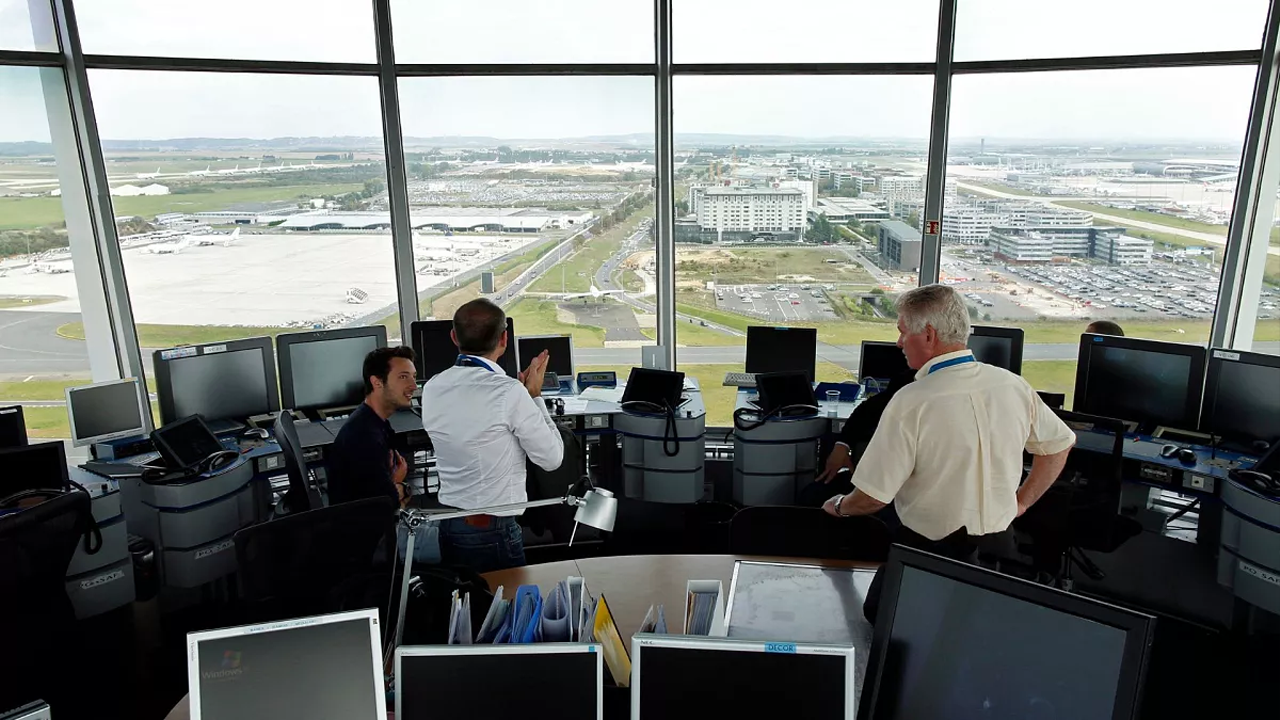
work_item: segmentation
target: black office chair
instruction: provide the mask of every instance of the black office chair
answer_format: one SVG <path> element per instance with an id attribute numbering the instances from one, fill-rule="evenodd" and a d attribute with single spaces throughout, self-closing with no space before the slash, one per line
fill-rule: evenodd
<path id="1" fill-rule="evenodd" d="M 889 528 L 878 518 L 871 517 L 835 518 L 818 508 L 786 506 L 754 506 L 739 510 L 730 524 L 730 549 L 733 554 L 770 555 L 879 562 L 886 561 L 891 540 Z"/>
<path id="2" fill-rule="evenodd" d="M 728 552 L 728 525 L 738 508 L 726 503 L 715 502 L 681 503 L 659 503 L 619 496 L 614 529 L 605 541 L 606 553 L 614 555 L 652 554 L 716 554 Z"/>
<path id="3" fill-rule="evenodd" d="M 1078 567 L 1093 579 L 1102 579 L 1102 573 L 1082 552 L 1086 550 L 1110 553 L 1142 531 L 1139 522 L 1120 514 L 1125 426 L 1120 420 L 1060 410 L 1054 410 L 1060 418 L 1075 429 L 1085 429 L 1108 436 L 1108 451 L 1102 452 L 1078 447 L 1072 450 L 1062 472 L 1044 496 L 1013 523 L 1014 529 L 1032 540 L 1029 544 L 1020 543 L 1020 551 L 1030 556 L 1035 573 L 1049 576 L 1057 586 L 1069 585 L 1073 566 Z"/>
<path id="4" fill-rule="evenodd" d="M 318 485 L 313 473 L 307 467 L 291 411 L 282 409 L 274 423 L 274 437 L 281 448 L 289 481 L 289 488 L 284 497 L 282 505 L 286 513 L 303 512 L 323 507 L 323 502 Z"/>
<path id="5" fill-rule="evenodd" d="M 396 504 L 388 497 L 377 497 L 296 513 L 243 529 L 234 535 L 241 598 L 250 623 L 373 606 L 383 606 L 395 557 Z"/>
<path id="6" fill-rule="evenodd" d="M 1064 393 L 1057 393 L 1042 391 L 1037 391 L 1037 395 L 1052 409 L 1057 410 L 1062 410 L 1065 405 L 1066 397 Z"/>
<path id="7" fill-rule="evenodd" d="M 75 683 L 57 669 L 65 666 L 69 658 L 76 658 L 83 639 L 75 628 L 75 613 L 66 592 L 66 572 L 77 547 L 91 526 L 90 498 L 85 492 L 48 493 L 47 500 L 35 496 L 35 492 L 19 493 L 27 498 L 22 500 L 0 499 L 0 510 L 24 507 L 19 511 L 0 515 L 0 633 L 5 649 L 0 655 L 0 707 L 11 708 L 41 697 L 57 711 L 64 701 L 74 701 Z"/>

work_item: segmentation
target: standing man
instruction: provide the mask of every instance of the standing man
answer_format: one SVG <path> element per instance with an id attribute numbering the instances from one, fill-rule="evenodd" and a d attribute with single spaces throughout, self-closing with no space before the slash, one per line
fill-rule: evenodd
<path id="1" fill-rule="evenodd" d="M 406 460 L 393 448 L 394 432 L 388 419 L 400 409 L 409 407 L 416 388 L 416 374 L 413 349 L 401 346 L 375 349 L 364 358 L 362 374 L 364 382 L 365 400 L 352 413 L 339 431 L 329 451 L 328 493 L 331 504 L 335 504 L 380 496 L 390 497 L 403 507 L 411 493 L 405 482 L 408 469 Z"/>
<path id="2" fill-rule="evenodd" d="M 968 311 L 960 295 L 951 287 L 935 284 L 905 292 L 898 300 L 898 342 L 917 378 L 894 396 L 854 474 L 854 492 L 830 498 L 823 509 L 839 518 L 872 514 L 893 501 L 902 524 L 895 532 L 895 542 L 956 559 L 973 562 L 979 548 L 1012 544 L 1008 531 L 1011 522 L 1039 499 L 1060 474 L 1075 439 L 1074 432 L 1053 413 L 1023 378 L 1000 368 L 977 362 L 966 346 L 970 327 Z M 874 624 L 882 576 L 878 570 L 864 604 L 864 616 Z M 1027 480 L 1022 483 L 1023 449 L 1035 455 Z"/>
<path id="3" fill-rule="evenodd" d="M 468 510 L 527 501 L 526 482 L 526 458 L 549 472 L 559 468 L 564 456 L 563 438 L 539 396 L 550 355 L 545 351 L 533 359 L 518 380 L 506 376 L 497 362 L 514 339 L 507 337 L 505 313 L 495 304 L 482 298 L 461 305 L 454 314 L 452 338 L 461 351 L 456 366 L 434 376 L 422 389 L 423 426 L 431 439 L 437 461 L 440 503 L 456 509 Z M 440 523 L 441 554 L 445 563 L 465 565 L 479 573 L 523 565 L 525 561 L 521 528 L 516 520 L 521 511 L 508 511 L 493 515 L 479 515 Z"/>

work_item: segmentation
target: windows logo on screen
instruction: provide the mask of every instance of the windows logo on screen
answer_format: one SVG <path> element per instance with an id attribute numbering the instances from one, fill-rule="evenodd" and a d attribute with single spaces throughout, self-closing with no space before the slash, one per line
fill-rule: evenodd
<path id="1" fill-rule="evenodd" d="M 222 670 L 232 670 L 239 669 L 241 665 L 241 653 L 237 651 L 228 650 L 224 652 L 221 667 Z"/>
<path id="2" fill-rule="evenodd" d="M 240 677 L 245 671 L 242 665 L 242 655 L 241 651 L 227 650 L 223 652 L 219 670 L 214 671 L 210 670 L 200 673 L 203 681 L 229 681 Z"/>

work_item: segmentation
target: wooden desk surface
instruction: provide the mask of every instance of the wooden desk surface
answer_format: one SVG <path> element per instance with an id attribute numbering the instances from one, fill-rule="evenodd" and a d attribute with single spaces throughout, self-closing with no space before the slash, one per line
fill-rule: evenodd
<path id="1" fill-rule="evenodd" d="M 798 563 L 845 568 L 853 567 L 874 568 L 877 564 L 846 561 L 757 556 L 713 555 L 641 555 L 635 556 L 601 557 L 541 564 L 488 573 L 484 575 L 493 591 L 501 584 L 507 597 L 513 597 L 518 585 L 537 584 L 544 594 L 571 574 L 583 577 L 590 593 L 596 597 L 605 596 L 621 633 L 628 639 L 639 628 L 651 604 L 664 604 L 672 633 L 682 629 L 682 613 L 687 581 L 693 579 L 719 579 L 728 593 L 735 563 L 739 560 L 755 560 Z M 188 700 L 185 696 L 167 716 L 165 720 L 190 720 Z"/>

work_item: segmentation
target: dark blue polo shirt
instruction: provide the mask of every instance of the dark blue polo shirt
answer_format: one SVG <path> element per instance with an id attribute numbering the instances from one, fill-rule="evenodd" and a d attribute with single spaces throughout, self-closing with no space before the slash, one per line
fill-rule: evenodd
<path id="1" fill-rule="evenodd" d="M 330 505 L 386 495 L 398 504 L 398 494 L 392 478 L 391 452 L 393 448 L 394 432 L 389 422 L 383 419 L 366 404 L 362 403 L 348 418 L 336 437 L 328 452 L 328 490 Z"/>

